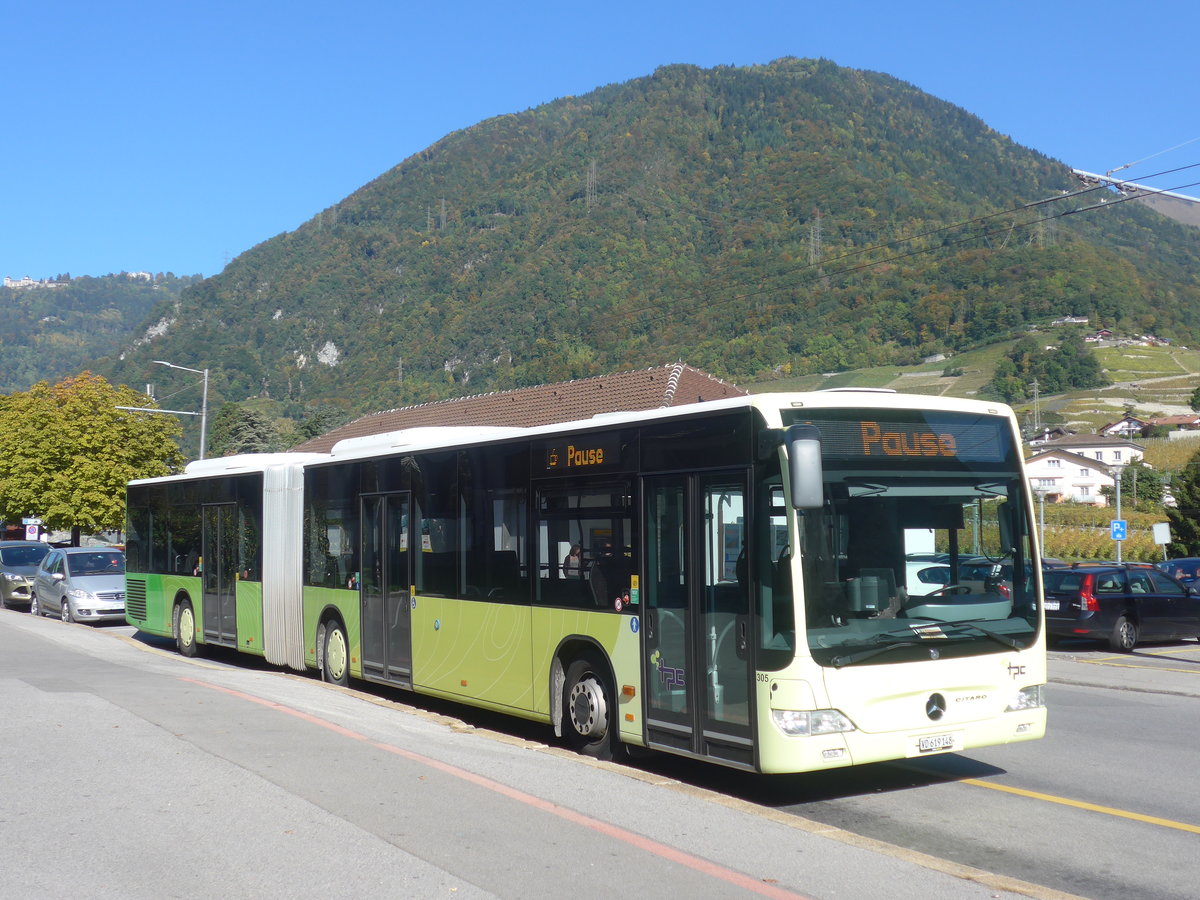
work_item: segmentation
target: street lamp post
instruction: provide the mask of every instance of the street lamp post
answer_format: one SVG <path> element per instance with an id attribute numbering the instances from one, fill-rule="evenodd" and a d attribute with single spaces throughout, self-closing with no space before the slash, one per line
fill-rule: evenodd
<path id="1" fill-rule="evenodd" d="M 206 368 L 202 370 L 174 364 L 161 360 L 153 360 L 154 363 L 173 369 L 186 371 L 201 375 L 203 380 L 200 434 L 199 460 L 204 460 L 206 452 L 207 416 L 209 370 Z"/>
<path id="2" fill-rule="evenodd" d="M 1124 467 L 1120 465 L 1114 465 L 1110 467 L 1113 473 L 1115 480 L 1115 487 L 1116 519 L 1121 520 L 1121 486 L 1122 472 Z M 1122 540 L 1116 540 L 1116 561 L 1119 565 L 1122 561 Z"/>

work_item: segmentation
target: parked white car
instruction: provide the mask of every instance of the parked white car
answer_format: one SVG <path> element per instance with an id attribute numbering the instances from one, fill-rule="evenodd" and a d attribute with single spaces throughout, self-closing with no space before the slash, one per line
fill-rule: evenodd
<path id="1" fill-rule="evenodd" d="M 944 564 L 925 561 L 911 561 L 906 562 L 906 589 L 909 597 L 926 596 L 944 588 L 950 584 L 951 572 L 950 566 Z"/>

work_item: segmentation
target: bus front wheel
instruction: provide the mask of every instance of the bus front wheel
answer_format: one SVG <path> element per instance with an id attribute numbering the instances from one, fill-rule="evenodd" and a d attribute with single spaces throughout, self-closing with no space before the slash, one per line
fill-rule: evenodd
<path id="1" fill-rule="evenodd" d="M 321 624 L 318 636 L 318 645 L 321 649 L 320 667 L 322 680 L 329 683 L 345 686 L 349 684 L 348 643 L 345 631 L 339 622 L 331 620 Z"/>
<path id="2" fill-rule="evenodd" d="M 178 652 L 184 657 L 196 657 L 198 650 L 198 645 L 196 639 L 195 616 L 190 601 L 183 601 L 175 606 L 173 616 L 173 626 Z"/>
<path id="3" fill-rule="evenodd" d="M 613 760 L 616 754 L 617 742 L 613 725 L 614 717 L 613 693 L 603 669 L 593 658 L 586 656 L 573 661 L 566 671 L 563 699 L 564 707 L 563 720 L 568 741 L 574 750 L 585 755 L 602 760 Z"/>

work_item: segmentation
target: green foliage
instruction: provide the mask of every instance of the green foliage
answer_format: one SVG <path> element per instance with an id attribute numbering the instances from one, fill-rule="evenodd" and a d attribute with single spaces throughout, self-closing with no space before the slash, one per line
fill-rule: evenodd
<path id="1" fill-rule="evenodd" d="M 1047 556 L 1067 561 L 1114 560 L 1117 546 L 1111 537 L 1110 524 L 1116 512 L 1112 507 L 1068 503 L 1055 504 L 1047 504 L 1039 513 L 1045 520 L 1045 529 L 1042 535 L 1043 554 Z M 1129 509 L 1123 506 L 1122 515 L 1128 522 L 1128 539 L 1122 542 L 1122 558 L 1126 561 L 1154 562 L 1162 559 L 1162 547 L 1153 541 L 1152 524 L 1164 522 L 1165 516 L 1162 507 L 1156 508 L 1139 503 L 1139 509 Z"/>
<path id="2" fill-rule="evenodd" d="M 1195 411 L 1200 411 L 1200 386 L 1197 386 L 1195 390 L 1192 393 L 1189 400 L 1189 407 Z"/>
<path id="3" fill-rule="evenodd" d="M 181 429 L 174 417 L 121 410 L 117 406 L 145 406 L 145 396 L 125 386 L 115 387 L 100 377 L 86 372 L 53 385 L 41 381 L 28 391 L 0 397 L 0 520 L 19 521 L 22 516 L 39 516 L 49 529 L 81 529 L 94 531 L 123 528 L 125 508 L 125 485 L 129 480 L 171 474 L 184 462 L 176 441 Z"/>
<path id="4" fill-rule="evenodd" d="M 1139 458 L 1125 467 L 1122 472 L 1121 481 L 1121 490 L 1122 513 L 1137 510 L 1149 512 L 1162 510 L 1164 493 L 1162 475 Z M 1101 486 L 1100 493 L 1115 510 L 1115 486 Z"/>
<path id="5" fill-rule="evenodd" d="M 260 453 L 285 449 L 280 445 L 279 432 L 274 422 L 260 410 L 242 407 L 234 403 L 225 403 L 214 417 L 209 442 L 209 455 L 214 457 L 248 453 Z"/>
<path id="6" fill-rule="evenodd" d="M 78 371 L 126 346 L 137 329 L 143 325 L 152 308 L 167 298 L 176 298 L 185 287 L 200 281 L 199 277 L 177 278 L 172 274 L 154 276 L 150 281 L 124 274 L 71 279 L 63 275 L 53 286 L 24 288 L 0 288 L 0 337 L 4 346 L 0 369 L 0 394 L 27 389 L 38 381 L 56 379 Z"/>
<path id="7" fill-rule="evenodd" d="M 1184 468 L 1173 480 L 1172 489 L 1176 502 L 1176 507 L 1166 509 L 1173 541 L 1170 545 L 1170 555 L 1175 556 L 1200 556 L 1200 452 L 1195 452 Z"/>
<path id="8" fill-rule="evenodd" d="M 1057 346 L 1044 347 L 1032 336 L 1020 339 L 998 364 L 991 386 L 995 393 L 1008 402 L 1027 399 L 1033 392 L 1033 382 L 1037 382 L 1039 392 L 1043 394 L 1061 393 L 1069 390 L 1099 387 L 1109 383 L 1098 362 L 1088 351 L 1079 333 L 1074 331 L 1061 334 Z"/>
<path id="9" fill-rule="evenodd" d="M 349 414 L 682 360 L 740 382 L 899 364 L 1022 337 L 1029 325 L 1069 314 L 1090 316 L 1093 324 L 1192 340 L 1200 335 L 1200 256 L 1192 232 L 1133 202 L 1059 220 L 1052 236 L 1037 230 L 1035 220 L 1089 200 L 1063 199 L 1023 213 L 1004 213 L 1076 188 L 1066 167 L 1010 141 L 964 111 L 886 75 L 843 68 L 823 60 L 784 59 L 752 67 L 666 66 L 650 76 L 489 120 L 447 136 L 305 223 L 242 254 L 220 274 L 155 307 L 150 320 L 173 322 L 165 334 L 106 363 L 111 378 L 143 382 L 153 357 L 211 370 L 214 397 L 239 401 L 252 396 L 294 404 L 337 403 Z M 1022 373 L 1015 362 L 999 389 L 1020 397 Z"/>

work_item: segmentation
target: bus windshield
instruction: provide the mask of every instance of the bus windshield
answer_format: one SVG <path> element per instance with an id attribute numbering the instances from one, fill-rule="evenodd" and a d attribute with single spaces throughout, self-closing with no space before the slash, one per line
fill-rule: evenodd
<path id="1" fill-rule="evenodd" d="M 835 667 L 957 657 L 1024 648 L 1035 642 L 1038 622 L 1033 542 L 1016 448 L 1008 430 L 982 416 L 931 422 L 928 414 L 907 413 L 903 422 L 823 422 L 824 502 L 820 508 L 796 510 L 808 649 L 819 664 Z M 902 450 L 890 456 L 872 455 L 875 434 L 904 434 L 891 445 Z M 837 441 L 839 431 L 859 427 L 865 437 L 856 447 Z M 961 452 L 938 452 L 942 445 Z"/>

